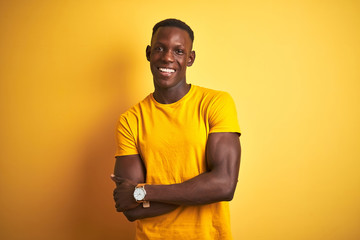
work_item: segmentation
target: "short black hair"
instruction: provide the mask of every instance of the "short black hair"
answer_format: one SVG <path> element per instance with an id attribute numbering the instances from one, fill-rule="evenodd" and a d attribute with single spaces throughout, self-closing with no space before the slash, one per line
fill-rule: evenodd
<path id="1" fill-rule="evenodd" d="M 184 22 L 180 20 L 172 18 L 171 18 L 160 21 L 156 24 L 155 25 L 153 28 L 152 37 L 153 37 L 156 31 L 161 27 L 177 27 L 184 30 L 188 32 L 189 36 L 193 43 L 194 39 L 194 34 L 192 29 Z"/>

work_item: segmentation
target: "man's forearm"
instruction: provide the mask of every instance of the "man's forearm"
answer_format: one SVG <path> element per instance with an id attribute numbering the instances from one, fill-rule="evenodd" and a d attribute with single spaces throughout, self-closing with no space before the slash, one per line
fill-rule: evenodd
<path id="1" fill-rule="evenodd" d="M 207 172 L 189 180 L 179 184 L 163 185 L 146 185 L 146 190 L 147 194 L 145 200 L 152 202 L 159 202 L 180 205 L 194 205 L 207 204 L 222 201 L 230 201 L 233 197 L 237 181 L 237 178 L 232 180 L 230 176 L 218 176 L 216 172 Z"/>
<path id="2" fill-rule="evenodd" d="M 158 216 L 161 215 L 168 213 L 174 210 L 179 206 L 176 205 L 163 203 L 155 202 L 151 202 L 151 207 L 147 208 L 143 208 L 142 205 L 136 206 L 138 207 L 123 212 L 129 221 L 134 221 L 140 219 Z"/>

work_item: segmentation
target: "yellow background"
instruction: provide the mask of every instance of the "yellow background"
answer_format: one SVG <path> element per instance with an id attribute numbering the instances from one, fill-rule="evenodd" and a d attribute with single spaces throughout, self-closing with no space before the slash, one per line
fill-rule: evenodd
<path id="1" fill-rule="evenodd" d="M 0 5 L 0 104 L 1 118 L 0 185 L 0 239 L 132 239 L 134 235 L 134 223 L 128 223 L 122 215 L 115 212 L 112 196 L 113 185 L 109 177 L 114 165 L 114 127 L 119 114 L 140 100 L 153 90 L 151 74 L 145 55 L 145 47 L 149 42 L 153 25 L 164 18 L 175 17 L 186 21 L 195 31 L 196 62 L 188 71 L 188 82 L 201 86 L 228 91 L 235 100 L 243 133 L 241 138 L 243 151 L 240 179 L 232 206 L 232 227 L 234 239 L 255 240 L 289 240 L 306 239 L 327 240 L 360 240 L 360 153 L 359 149 L 360 117 L 360 1 L 187 1 L 81 1 L 1 0 Z"/>

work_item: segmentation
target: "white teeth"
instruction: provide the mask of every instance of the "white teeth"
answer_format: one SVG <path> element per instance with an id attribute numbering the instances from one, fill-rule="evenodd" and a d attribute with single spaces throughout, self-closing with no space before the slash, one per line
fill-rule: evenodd
<path id="1" fill-rule="evenodd" d="M 174 69 L 166 68 L 160 68 L 159 69 L 161 72 L 172 73 L 176 71 Z"/>

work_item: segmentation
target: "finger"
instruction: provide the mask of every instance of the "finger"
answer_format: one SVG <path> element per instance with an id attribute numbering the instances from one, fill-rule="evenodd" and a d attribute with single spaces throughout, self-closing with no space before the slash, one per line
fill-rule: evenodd
<path id="1" fill-rule="evenodd" d="M 126 210 L 122 208 L 121 207 L 117 205 L 115 206 L 117 211 L 118 212 L 122 212 Z"/>
<path id="2" fill-rule="evenodd" d="M 111 175 L 111 179 L 115 182 L 121 182 L 125 181 L 125 179 L 114 175 Z"/>
<path id="3" fill-rule="evenodd" d="M 122 193 L 117 191 L 117 188 L 115 188 L 113 192 L 113 197 L 115 201 L 119 198 L 119 196 L 123 195 L 122 194 Z"/>
<path id="4" fill-rule="evenodd" d="M 112 174 L 111 176 L 110 176 L 113 181 L 117 183 L 121 183 L 125 181 L 126 179 L 119 177 L 116 176 Z"/>
<path id="5" fill-rule="evenodd" d="M 115 207 L 117 212 L 121 212 L 121 209 L 116 203 Z"/>

